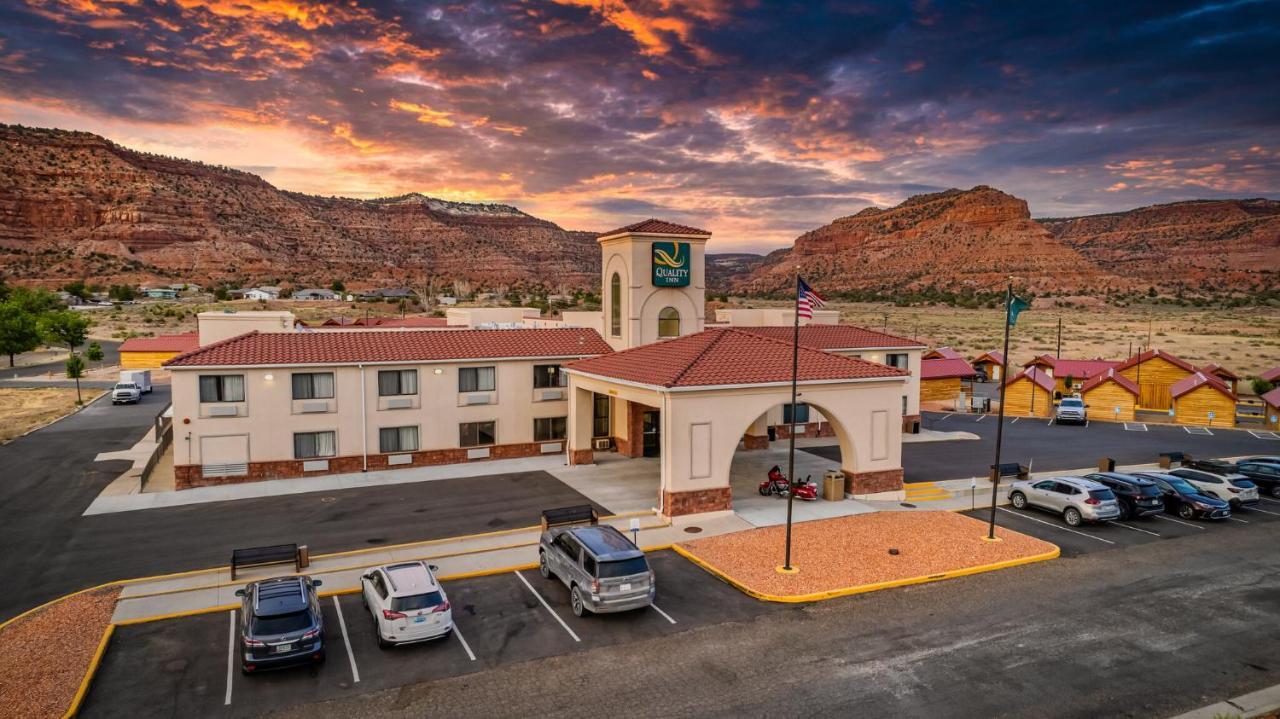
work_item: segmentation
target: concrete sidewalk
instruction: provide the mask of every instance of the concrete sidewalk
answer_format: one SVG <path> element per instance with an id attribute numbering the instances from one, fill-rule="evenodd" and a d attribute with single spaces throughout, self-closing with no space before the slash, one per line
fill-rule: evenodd
<path id="1" fill-rule="evenodd" d="M 303 573 L 323 581 L 322 592 L 327 593 L 354 591 L 359 588 L 361 574 L 370 567 L 397 561 L 426 560 L 438 566 L 440 576 L 446 579 L 536 566 L 539 527 L 519 529 L 317 556 Z M 219 568 L 131 581 L 124 586 L 113 617 L 114 622 L 134 622 L 200 612 L 238 604 L 234 591 L 257 579 L 293 574 L 293 568 L 287 564 L 241 570 L 233 582 L 228 568 Z M 711 536 L 748 529 L 752 526 L 731 512 L 719 512 L 670 522 L 652 513 L 604 518 L 601 522 L 614 526 L 631 537 L 629 528 L 633 520 L 639 522 L 638 545 L 642 547 L 662 547 L 697 536 Z"/>

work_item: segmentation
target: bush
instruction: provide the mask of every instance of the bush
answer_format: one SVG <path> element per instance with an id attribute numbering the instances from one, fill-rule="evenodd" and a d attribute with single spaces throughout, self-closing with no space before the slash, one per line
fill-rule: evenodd
<path id="1" fill-rule="evenodd" d="M 1275 385 L 1272 383 L 1260 377 L 1253 377 L 1251 383 L 1253 392 L 1257 395 L 1261 395 L 1274 389 Z"/>

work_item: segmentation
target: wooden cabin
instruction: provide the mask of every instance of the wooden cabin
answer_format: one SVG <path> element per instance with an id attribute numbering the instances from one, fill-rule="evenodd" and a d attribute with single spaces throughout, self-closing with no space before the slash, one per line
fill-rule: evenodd
<path id="1" fill-rule="evenodd" d="M 1268 392 L 1261 395 L 1264 409 L 1264 422 L 1267 428 L 1271 430 L 1280 430 L 1280 386 Z"/>
<path id="2" fill-rule="evenodd" d="M 1059 358 L 1049 355 L 1040 355 L 1025 363 L 1023 367 L 1037 367 L 1054 377 L 1057 396 L 1064 396 L 1080 390 L 1086 382 L 1120 364 L 1119 361 L 1106 360 L 1101 358 L 1080 360 Z"/>
<path id="3" fill-rule="evenodd" d="M 199 339 L 196 333 L 173 335 L 161 335 L 153 337 L 133 337 L 126 340 L 119 346 L 120 364 L 122 369 L 160 369 L 164 362 L 181 354 L 199 348 Z"/>
<path id="4" fill-rule="evenodd" d="M 922 360 L 937 359 L 963 359 L 962 355 L 950 347 L 945 346 L 930 350 L 922 356 Z"/>
<path id="5" fill-rule="evenodd" d="M 1156 349 L 1151 349 L 1133 356 L 1116 367 L 1117 371 L 1138 385 L 1140 394 L 1138 404 L 1139 409 L 1166 411 L 1174 407 L 1171 389 L 1178 382 L 1194 375 L 1198 371 L 1191 364 L 1169 353 Z"/>
<path id="6" fill-rule="evenodd" d="M 1239 393 L 1238 381 L 1242 378 L 1230 370 L 1217 363 L 1211 363 L 1199 369 L 1207 375 L 1215 377 L 1220 380 L 1234 393 Z"/>
<path id="7" fill-rule="evenodd" d="M 1002 352 L 994 350 L 982 354 L 973 360 L 972 365 L 975 369 L 979 369 L 985 372 L 989 381 L 1000 381 L 1002 369 L 1004 362 L 1004 357 Z"/>
<path id="8" fill-rule="evenodd" d="M 1081 395 L 1086 405 L 1087 416 L 1091 420 L 1118 421 L 1130 421 L 1134 420 L 1139 390 L 1137 384 L 1118 373 L 1112 368 L 1105 373 L 1096 375 L 1086 382 L 1081 389 Z"/>
<path id="9" fill-rule="evenodd" d="M 963 390 L 965 382 L 971 381 L 975 374 L 974 368 L 960 356 L 956 356 L 948 358 L 936 357 L 922 359 L 920 381 L 920 402 L 936 402 L 955 401 Z"/>
<path id="10" fill-rule="evenodd" d="M 1038 368 L 1029 368 L 1011 377 L 1004 389 L 1005 414 L 1013 416 L 1026 416 L 1047 417 L 1052 415 L 1053 406 L 1054 379 Z"/>
<path id="11" fill-rule="evenodd" d="M 1227 427 L 1235 427 L 1237 396 L 1214 376 L 1198 372 L 1174 384 L 1170 389 L 1173 405 L 1175 422 L 1182 424 Z"/>

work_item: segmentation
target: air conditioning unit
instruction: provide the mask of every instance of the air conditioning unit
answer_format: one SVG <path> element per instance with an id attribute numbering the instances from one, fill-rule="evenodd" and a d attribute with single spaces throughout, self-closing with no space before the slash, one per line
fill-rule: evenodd
<path id="1" fill-rule="evenodd" d="M 321 413 L 329 411 L 329 403 L 322 401 L 316 402 L 303 402 L 301 406 L 301 413 Z"/>
<path id="2" fill-rule="evenodd" d="M 486 405 L 492 403 L 490 394 L 486 393 L 479 393 L 475 394 L 469 394 L 466 398 L 466 405 Z"/>
<path id="3" fill-rule="evenodd" d="M 412 399 L 407 397 L 401 398 L 393 398 L 386 400 L 386 409 L 392 409 L 408 408 L 412 407 Z"/>
<path id="4" fill-rule="evenodd" d="M 546 390 L 541 393 L 541 400 L 544 401 L 563 400 L 565 396 L 563 390 Z"/>
<path id="5" fill-rule="evenodd" d="M 238 416 L 238 407 L 233 405 L 222 405 L 220 406 L 212 406 L 208 408 L 208 416 L 213 417 Z"/>
<path id="6" fill-rule="evenodd" d="M 593 448 L 596 450 L 609 450 L 611 447 L 611 438 L 598 438 L 593 440 Z"/>
<path id="7" fill-rule="evenodd" d="M 329 471 L 329 460 L 310 460 L 308 461 L 304 461 L 302 467 L 304 472 L 308 472 Z"/>
<path id="8" fill-rule="evenodd" d="M 476 459 L 486 459 L 490 457 L 490 449 L 486 447 L 467 450 L 467 460 Z"/>

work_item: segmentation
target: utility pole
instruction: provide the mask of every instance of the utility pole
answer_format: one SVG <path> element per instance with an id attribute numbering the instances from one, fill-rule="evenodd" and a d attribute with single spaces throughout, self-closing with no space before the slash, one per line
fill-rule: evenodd
<path id="1" fill-rule="evenodd" d="M 1010 279 L 1007 290 L 1006 301 L 1006 312 L 1004 326 L 1004 350 L 1001 367 L 1000 404 L 998 415 L 994 467 L 991 473 L 992 492 L 988 539 L 995 540 L 995 525 L 998 488 L 1000 473 L 999 469 L 1002 445 L 1003 421 L 1005 413 L 1005 400 L 1008 381 L 1007 374 L 1010 328 L 1009 315 L 1013 300 L 1012 285 L 1012 279 Z"/>
<path id="2" fill-rule="evenodd" d="M 1055 355 L 1057 359 L 1061 359 L 1062 335 L 1062 319 L 1061 317 L 1058 318 L 1057 337 L 1057 351 Z"/>

